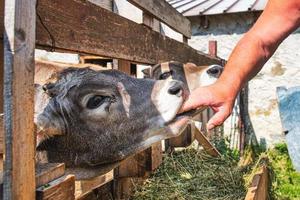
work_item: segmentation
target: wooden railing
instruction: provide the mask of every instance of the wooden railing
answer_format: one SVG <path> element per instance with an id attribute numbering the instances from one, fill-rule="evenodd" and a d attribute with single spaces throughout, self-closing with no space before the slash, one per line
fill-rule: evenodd
<path id="1" fill-rule="evenodd" d="M 0 29 L 4 43 L 4 58 L 1 58 L 1 77 L 4 81 L 4 88 L 5 94 L 0 102 L 4 99 L 4 131 L 5 135 L 4 177 L 3 189 L 4 199 L 50 199 L 74 199 L 76 195 L 68 195 L 77 191 L 76 198 L 81 199 L 90 198 L 91 191 L 98 187 L 113 187 L 112 195 L 116 198 L 122 198 L 131 190 L 130 181 L 132 177 L 137 178 L 147 175 L 159 166 L 162 158 L 161 143 L 157 143 L 147 150 L 132 157 L 112 172 L 88 181 L 76 183 L 76 189 L 74 176 L 66 175 L 61 164 L 51 168 L 46 167 L 41 171 L 35 167 L 35 141 L 33 119 L 33 109 L 34 87 L 33 83 L 34 71 L 34 49 L 39 48 L 54 51 L 77 53 L 83 55 L 103 56 L 118 60 L 116 68 L 126 72 L 130 72 L 131 63 L 152 64 L 173 60 L 185 63 L 192 62 L 198 65 L 209 64 L 222 64 L 221 59 L 199 52 L 186 44 L 187 39 L 191 36 L 190 22 L 173 8 L 164 1 L 152 1 L 129 0 L 144 11 L 144 24 L 138 24 L 105 9 L 83 0 L 33 0 L 0 0 Z M 166 24 L 183 35 L 184 43 L 178 42 L 159 33 L 152 22 L 154 18 Z M 40 180 L 47 180 L 47 184 L 39 185 Z M 4 90 L 1 84 L 0 91 Z M 3 67 L 5 72 L 3 78 Z M 2 105 L 0 111 L 3 111 Z M 47 178 L 41 179 L 42 176 Z M 114 178 L 114 182 L 110 181 Z"/>

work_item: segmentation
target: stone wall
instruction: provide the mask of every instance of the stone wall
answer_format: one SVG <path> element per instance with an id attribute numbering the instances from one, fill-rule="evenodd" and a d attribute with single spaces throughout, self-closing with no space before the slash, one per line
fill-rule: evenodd
<path id="1" fill-rule="evenodd" d="M 284 139 L 280 120 L 276 98 L 276 86 L 285 86 L 289 87 L 293 86 L 300 85 L 300 29 L 298 29 L 283 42 L 272 57 L 266 64 L 262 70 L 257 76 L 250 81 L 249 86 L 249 110 L 253 127 L 258 140 L 261 142 L 266 142 L 267 147 Z M 234 47 L 243 35 L 254 23 L 259 15 L 259 13 L 241 13 L 239 14 L 231 14 L 203 17 L 196 17 L 191 19 L 192 25 L 193 37 L 189 40 L 189 44 L 196 49 L 208 53 L 208 40 L 218 40 L 218 56 L 227 59 Z M 229 132 L 232 125 L 232 118 L 226 121 L 225 131 Z"/>

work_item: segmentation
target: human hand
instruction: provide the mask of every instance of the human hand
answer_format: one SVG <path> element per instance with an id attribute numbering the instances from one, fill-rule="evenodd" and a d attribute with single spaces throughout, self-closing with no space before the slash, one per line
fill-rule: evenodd
<path id="1" fill-rule="evenodd" d="M 214 116 L 208 121 L 207 125 L 207 129 L 210 130 L 215 127 L 222 124 L 228 117 L 231 114 L 233 107 L 236 95 L 237 94 L 224 85 L 215 83 L 215 84 L 208 86 L 204 87 L 200 87 L 193 91 L 191 93 L 188 98 L 183 105 L 180 110 L 180 112 L 184 112 L 189 110 L 198 108 L 202 106 L 208 106 L 212 108 L 215 112 Z"/>

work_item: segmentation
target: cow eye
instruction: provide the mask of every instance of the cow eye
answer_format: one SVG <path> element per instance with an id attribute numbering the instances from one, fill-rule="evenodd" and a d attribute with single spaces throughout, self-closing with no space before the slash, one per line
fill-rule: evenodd
<path id="1" fill-rule="evenodd" d="M 172 75 L 172 71 L 168 71 L 170 72 L 166 72 L 162 74 L 159 76 L 159 80 L 164 80 L 171 76 Z"/>
<path id="2" fill-rule="evenodd" d="M 109 97 L 97 95 L 93 96 L 90 98 L 89 99 L 86 106 L 89 109 L 95 109 L 102 105 L 105 102 L 109 99 Z"/>

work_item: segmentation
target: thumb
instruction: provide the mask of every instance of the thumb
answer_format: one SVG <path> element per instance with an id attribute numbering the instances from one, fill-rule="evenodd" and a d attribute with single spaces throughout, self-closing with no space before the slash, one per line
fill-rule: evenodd
<path id="1" fill-rule="evenodd" d="M 203 93 L 202 88 L 200 89 L 199 87 L 198 91 L 196 91 L 190 94 L 187 99 L 183 104 L 179 112 L 183 112 L 188 111 L 192 109 L 195 109 L 201 106 L 206 106 L 207 104 L 207 102 L 204 97 L 206 96 L 201 94 Z"/>
<path id="2" fill-rule="evenodd" d="M 223 110 L 220 110 L 214 114 L 208 122 L 207 125 L 207 130 L 210 130 L 216 127 L 217 126 L 221 125 L 226 119 L 229 115 L 225 110 L 226 109 L 221 109 Z"/>

